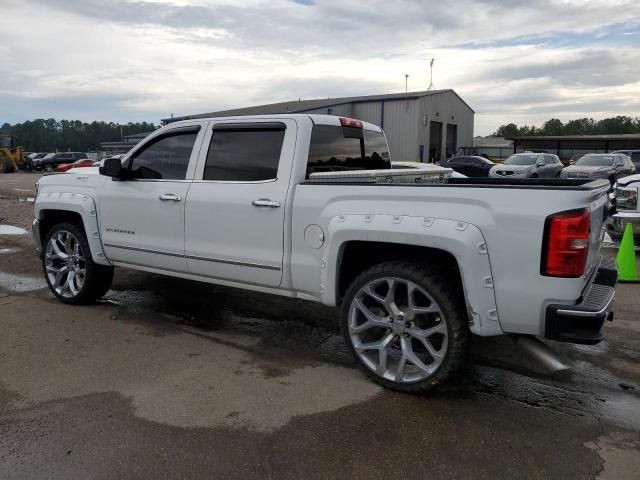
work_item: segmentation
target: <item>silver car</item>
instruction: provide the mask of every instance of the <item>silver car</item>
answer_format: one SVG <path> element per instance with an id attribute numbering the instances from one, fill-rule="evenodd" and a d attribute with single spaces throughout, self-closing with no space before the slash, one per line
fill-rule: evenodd
<path id="1" fill-rule="evenodd" d="M 635 171 L 635 167 L 631 160 L 628 156 L 621 154 L 597 154 L 587 154 L 581 157 L 575 164 L 564 169 L 561 176 L 564 178 L 601 178 L 608 179 L 613 186 L 617 178 L 633 174 Z"/>
<path id="2" fill-rule="evenodd" d="M 512 155 L 505 160 L 503 164 L 494 165 L 489 172 L 489 177 L 498 178 L 512 177 L 523 178 L 555 178 L 559 176 L 564 166 L 556 155 L 545 153 L 536 153 L 526 152 Z"/>

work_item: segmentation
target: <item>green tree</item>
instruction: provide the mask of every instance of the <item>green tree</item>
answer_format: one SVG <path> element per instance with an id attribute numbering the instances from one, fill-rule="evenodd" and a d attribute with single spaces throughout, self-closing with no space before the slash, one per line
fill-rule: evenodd
<path id="1" fill-rule="evenodd" d="M 18 144 L 23 146 L 28 151 L 37 151 L 41 152 L 54 151 L 89 151 L 98 149 L 100 142 L 121 140 L 121 135 L 128 135 L 156 130 L 156 125 L 149 122 L 130 122 L 126 124 L 121 124 L 112 122 L 96 121 L 88 123 L 77 120 L 59 120 L 51 119 L 37 119 L 12 125 L 5 123 L 0 128 L 1 132 L 15 137 Z"/>

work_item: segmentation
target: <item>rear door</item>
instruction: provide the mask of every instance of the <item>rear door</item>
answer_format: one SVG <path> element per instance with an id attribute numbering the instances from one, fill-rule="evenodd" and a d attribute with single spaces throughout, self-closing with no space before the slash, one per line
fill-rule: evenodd
<path id="1" fill-rule="evenodd" d="M 284 247 L 284 226 L 286 215 L 286 199 L 289 186 L 298 127 L 294 120 L 286 119 L 250 121 L 220 119 L 214 123 L 207 133 L 192 186 L 187 197 L 185 223 L 185 254 L 190 272 L 207 277 L 273 287 L 279 286 L 282 278 Z"/>

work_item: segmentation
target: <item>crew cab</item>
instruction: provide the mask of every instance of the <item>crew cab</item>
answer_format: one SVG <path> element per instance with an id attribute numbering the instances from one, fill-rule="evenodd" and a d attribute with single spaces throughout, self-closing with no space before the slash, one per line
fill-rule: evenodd
<path id="1" fill-rule="evenodd" d="M 356 177 L 352 173 L 393 171 L 387 142 L 380 127 L 353 119 L 319 115 L 286 114 L 278 115 L 193 119 L 172 123 L 154 132 L 120 159 L 107 159 L 101 168 L 89 167 L 40 178 L 34 206 L 33 231 L 48 285 L 57 298 L 68 304 L 90 303 L 110 290 L 114 266 L 297 298 L 339 307 L 344 338 L 358 365 L 370 378 L 386 387 L 409 392 L 424 391 L 437 386 L 461 366 L 470 336 L 521 334 L 577 343 L 598 343 L 604 319 L 611 313 L 617 268 L 599 255 L 602 226 L 607 214 L 609 182 L 599 179 L 453 178 L 432 183 L 410 183 L 316 180 L 324 175 Z"/>

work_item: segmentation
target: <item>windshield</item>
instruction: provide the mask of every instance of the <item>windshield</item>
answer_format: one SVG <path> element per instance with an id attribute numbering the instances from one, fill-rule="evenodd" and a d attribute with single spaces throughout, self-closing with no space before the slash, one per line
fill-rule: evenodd
<path id="1" fill-rule="evenodd" d="M 609 155 L 585 155 L 579 159 L 576 163 L 576 165 L 581 166 L 609 166 L 613 165 L 614 157 Z"/>
<path id="2" fill-rule="evenodd" d="M 513 155 L 506 159 L 504 163 L 506 165 L 534 165 L 538 157 L 537 155 L 525 155 L 519 154 L 517 155 Z"/>
<path id="3" fill-rule="evenodd" d="M 44 156 L 44 159 L 48 159 L 52 158 L 57 154 L 53 153 L 49 153 Z"/>

